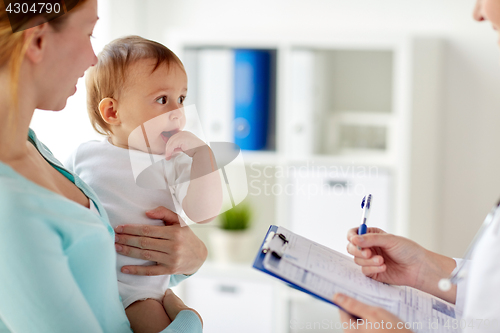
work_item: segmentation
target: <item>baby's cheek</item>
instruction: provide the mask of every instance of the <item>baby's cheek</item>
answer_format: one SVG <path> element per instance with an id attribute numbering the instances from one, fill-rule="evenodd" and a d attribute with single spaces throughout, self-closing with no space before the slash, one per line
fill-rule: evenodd
<path id="1" fill-rule="evenodd" d="M 489 21 L 494 25 L 497 27 L 500 27 L 500 1 L 498 0 L 486 0 L 483 5 L 484 7 L 484 14 Z"/>
<path id="2" fill-rule="evenodd" d="M 163 155 L 165 152 L 166 143 L 161 138 L 156 139 L 150 143 L 151 152 L 154 154 L 159 155 Z"/>
<path id="3" fill-rule="evenodd" d="M 180 130 L 183 130 L 186 124 L 186 119 L 184 115 L 180 118 Z"/>

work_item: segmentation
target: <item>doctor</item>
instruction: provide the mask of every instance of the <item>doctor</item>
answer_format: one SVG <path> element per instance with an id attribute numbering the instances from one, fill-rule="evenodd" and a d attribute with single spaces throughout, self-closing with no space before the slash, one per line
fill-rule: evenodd
<path id="1" fill-rule="evenodd" d="M 365 275 L 381 282 L 397 285 L 406 285 L 434 295 L 455 304 L 458 311 L 463 311 L 462 330 L 468 332 L 500 332 L 500 214 L 497 210 L 492 223 L 485 232 L 475 247 L 474 257 L 467 271 L 467 277 L 449 290 L 445 292 L 438 288 L 439 281 L 443 278 L 448 278 L 457 264 L 454 259 L 431 252 L 412 241 L 405 238 L 386 233 L 378 228 L 368 228 L 368 233 L 362 236 L 357 236 L 357 228 L 351 229 L 347 236 L 349 241 L 347 251 L 354 256 L 354 261 L 361 266 Z M 379 323 L 373 332 L 380 332 L 386 330 L 391 332 L 398 331 L 411 332 L 397 317 L 383 309 L 370 306 L 341 294 L 336 294 L 333 301 L 350 313 L 364 320 Z M 477 0 L 473 15 L 476 21 L 489 20 L 495 30 L 500 31 L 500 0 Z M 368 332 L 372 331 L 364 325 L 345 325 L 356 321 L 352 316 L 341 310 L 341 318 L 348 332 L 355 331 Z"/>

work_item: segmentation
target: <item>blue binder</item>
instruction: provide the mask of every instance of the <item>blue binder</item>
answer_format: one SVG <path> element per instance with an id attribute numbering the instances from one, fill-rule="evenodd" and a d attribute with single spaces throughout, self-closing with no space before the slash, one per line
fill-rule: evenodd
<path id="1" fill-rule="evenodd" d="M 271 51 L 262 50 L 240 49 L 234 51 L 235 66 L 234 75 L 234 109 L 235 113 L 234 126 L 234 135 L 236 144 L 245 150 L 260 150 L 265 148 L 267 144 L 269 111 L 270 107 L 271 55 Z"/>

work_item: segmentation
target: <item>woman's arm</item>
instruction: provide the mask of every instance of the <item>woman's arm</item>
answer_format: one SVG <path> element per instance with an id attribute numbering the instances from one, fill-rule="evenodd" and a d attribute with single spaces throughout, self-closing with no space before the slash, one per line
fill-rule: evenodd
<path id="1" fill-rule="evenodd" d="M 201 317 L 198 312 L 191 308 L 185 305 L 183 301 L 172 292 L 171 289 L 168 289 L 165 294 L 163 301 L 163 306 L 167 314 L 172 321 L 172 324 L 169 325 L 168 329 L 172 329 L 172 332 L 193 332 L 202 331 L 203 322 Z M 184 322 L 189 321 L 188 324 Z"/>
<path id="2" fill-rule="evenodd" d="M 11 200 L 7 200 L 11 206 L 3 205 L 0 220 L 0 318 L 12 332 L 38 332 L 42 333 L 89 332 L 102 332 L 102 328 L 76 282 L 68 264 L 67 259 L 63 251 L 63 240 L 60 234 L 48 225 L 34 216 L 30 216 L 22 211 L 27 207 L 20 207 Z"/>
<path id="3" fill-rule="evenodd" d="M 71 243 L 69 234 L 62 234 L 60 230 L 48 224 L 39 217 L 43 212 L 29 214 L 30 209 L 22 204 L 30 200 L 10 198 L 13 200 L 2 200 L 0 218 L 0 319 L 11 331 L 16 333 L 31 332 L 49 333 L 84 332 L 100 333 L 104 330 L 84 294 L 81 288 L 100 288 L 104 286 L 79 285 L 75 279 L 75 275 L 81 267 L 77 266 L 70 267 L 67 256 L 64 251 Z M 118 300 L 118 293 L 116 293 L 116 303 L 104 298 L 98 302 L 108 311 L 106 331 L 125 333 L 132 333 L 122 305 Z M 182 311 L 162 333 L 202 333 L 200 318 L 193 311 Z M 0 192 L 0 198 L 5 198 Z M 114 311 L 109 311 L 115 305 Z M 17 200 L 20 204 L 15 204 Z"/>
<path id="4" fill-rule="evenodd" d="M 200 319 L 196 313 L 190 310 L 181 310 L 177 316 L 167 328 L 160 333 L 202 333 L 202 323 Z"/>

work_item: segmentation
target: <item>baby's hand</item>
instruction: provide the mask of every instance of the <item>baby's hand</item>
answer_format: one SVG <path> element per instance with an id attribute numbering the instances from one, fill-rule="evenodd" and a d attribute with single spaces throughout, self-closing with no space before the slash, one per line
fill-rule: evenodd
<path id="1" fill-rule="evenodd" d="M 192 158 L 198 147 L 199 148 L 207 145 L 207 144 L 192 133 L 188 131 L 180 131 L 171 137 L 168 141 L 165 148 L 165 156 L 166 160 L 170 160 L 176 152 L 183 152 Z"/>

